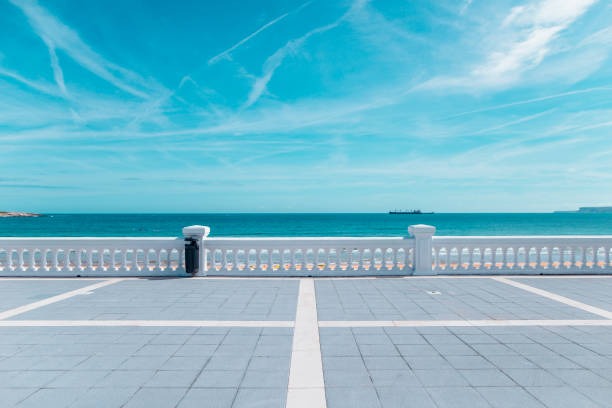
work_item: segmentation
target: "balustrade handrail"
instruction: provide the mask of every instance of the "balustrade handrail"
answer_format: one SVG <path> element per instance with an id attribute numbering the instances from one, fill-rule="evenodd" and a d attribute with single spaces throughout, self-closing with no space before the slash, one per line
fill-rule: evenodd
<path id="1" fill-rule="evenodd" d="M 578 243 L 585 244 L 612 243 L 612 236 L 570 236 L 566 235 L 552 236 L 533 236 L 433 236 L 433 245 L 456 244 L 488 244 L 501 245 L 506 243 L 523 245 L 530 244 L 536 244 L 540 245 L 560 243 Z"/>
<path id="2" fill-rule="evenodd" d="M 423 225 L 409 226 L 408 236 L 341 237 L 209 237 L 210 228 L 201 226 L 186 227 L 181 237 L 0 237 L 0 275 L 21 274 L 54 275 L 85 274 L 170 275 L 185 276 L 187 269 L 185 262 L 185 238 L 197 244 L 195 269 L 198 275 L 326 275 L 394 275 L 456 273 L 612 273 L 612 235 L 574 235 L 454 236 L 434 236 L 435 227 Z"/>

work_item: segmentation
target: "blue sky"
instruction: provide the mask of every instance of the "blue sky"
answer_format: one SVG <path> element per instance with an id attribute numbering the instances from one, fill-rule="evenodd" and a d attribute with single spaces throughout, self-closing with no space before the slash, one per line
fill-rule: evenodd
<path id="1" fill-rule="evenodd" d="M 0 209 L 51 212 L 377 212 L 399 207 L 451 212 L 492 211 L 546 211 L 612 203 L 612 2 L 591 0 L 497 1 L 474 0 L 432 1 L 198 1 L 106 0 L 102 2 L 0 0 Z"/>

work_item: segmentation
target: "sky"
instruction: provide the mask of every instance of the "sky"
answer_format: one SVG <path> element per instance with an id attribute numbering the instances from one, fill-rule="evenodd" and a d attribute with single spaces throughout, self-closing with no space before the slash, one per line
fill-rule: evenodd
<path id="1" fill-rule="evenodd" d="M 442 212 L 539 212 L 593 205 L 612 205 L 612 2 L 591 0 L 490 1 L 486 0 L 216 1 L 107 0 L 103 1 L 48 0 L 0 0 L 0 209 L 45 212 L 383 212 L 397 207 Z"/>

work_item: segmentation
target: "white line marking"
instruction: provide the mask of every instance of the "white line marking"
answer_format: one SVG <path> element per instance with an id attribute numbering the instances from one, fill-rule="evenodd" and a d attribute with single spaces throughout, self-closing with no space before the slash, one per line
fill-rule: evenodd
<path id="1" fill-rule="evenodd" d="M 111 279 L 71 291 L 22 306 L 2 312 L 0 314 L 0 320 L 6 319 L 32 310 L 76 296 L 102 287 L 116 283 L 123 279 Z"/>
<path id="2" fill-rule="evenodd" d="M 299 291 L 293 341 L 286 408 L 326 408 L 326 402 L 319 335 L 314 279 L 300 279 Z"/>
<path id="3" fill-rule="evenodd" d="M 294 321 L 237 321 L 173 320 L 4 320 L 0 322 L 0 327 L 127 327 L 131 326 L 152 327 L 295 327 Z M 600 319 L 598 320 L 476 320 L 404 321 L 319 321 L 319 327 L 467 327 L 504 326 L 612 326 L 612 320 Z"/>
<path id="4" fill-rule="evenodd" d="M 474 327 L 497 326 L 612 326 L 612 320 L 599 319 L 601 320 L 469 320 L 409 321 L 319 321 L 319 327 Z"/>
<path id="5" fill-rule="evenodd" d="M 492 277 L 491 279 L 522 289 L 559 302 L 603 317 L 608 319 L 612 319 L 612 312 L 586 304 L 566 297 L 531 286 L 505 278 L 499 277 Z"/>
<path id="6" fill-rule="evenodd" d="M 203 320 L 5 320 L 0 322 L 0 327 L 59 327 L 82 326 L 100 327 L 127 326 L 160 327 L 294 327 L 294 321 L 223 321 L 213 320 L 209 321 Z"/>

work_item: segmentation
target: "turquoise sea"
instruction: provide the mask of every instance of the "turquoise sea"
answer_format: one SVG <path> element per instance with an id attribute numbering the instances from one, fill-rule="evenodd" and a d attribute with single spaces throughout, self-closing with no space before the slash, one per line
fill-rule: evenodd
<path id="1" fill-rule="evenodd" d="M 438 235 L 612 235 L 612 214 L 596 214 L 510 213 L 484 213 L 413 215 L 376 214 L 51 214 L 38 218 L 0 218 L 0 236 L 182 236 L 182 227 L 197 224 L 211 226 L 211 236 L 401 236 L 406 234 L 408 225 L 422 223 L 436 226 Z"/>

